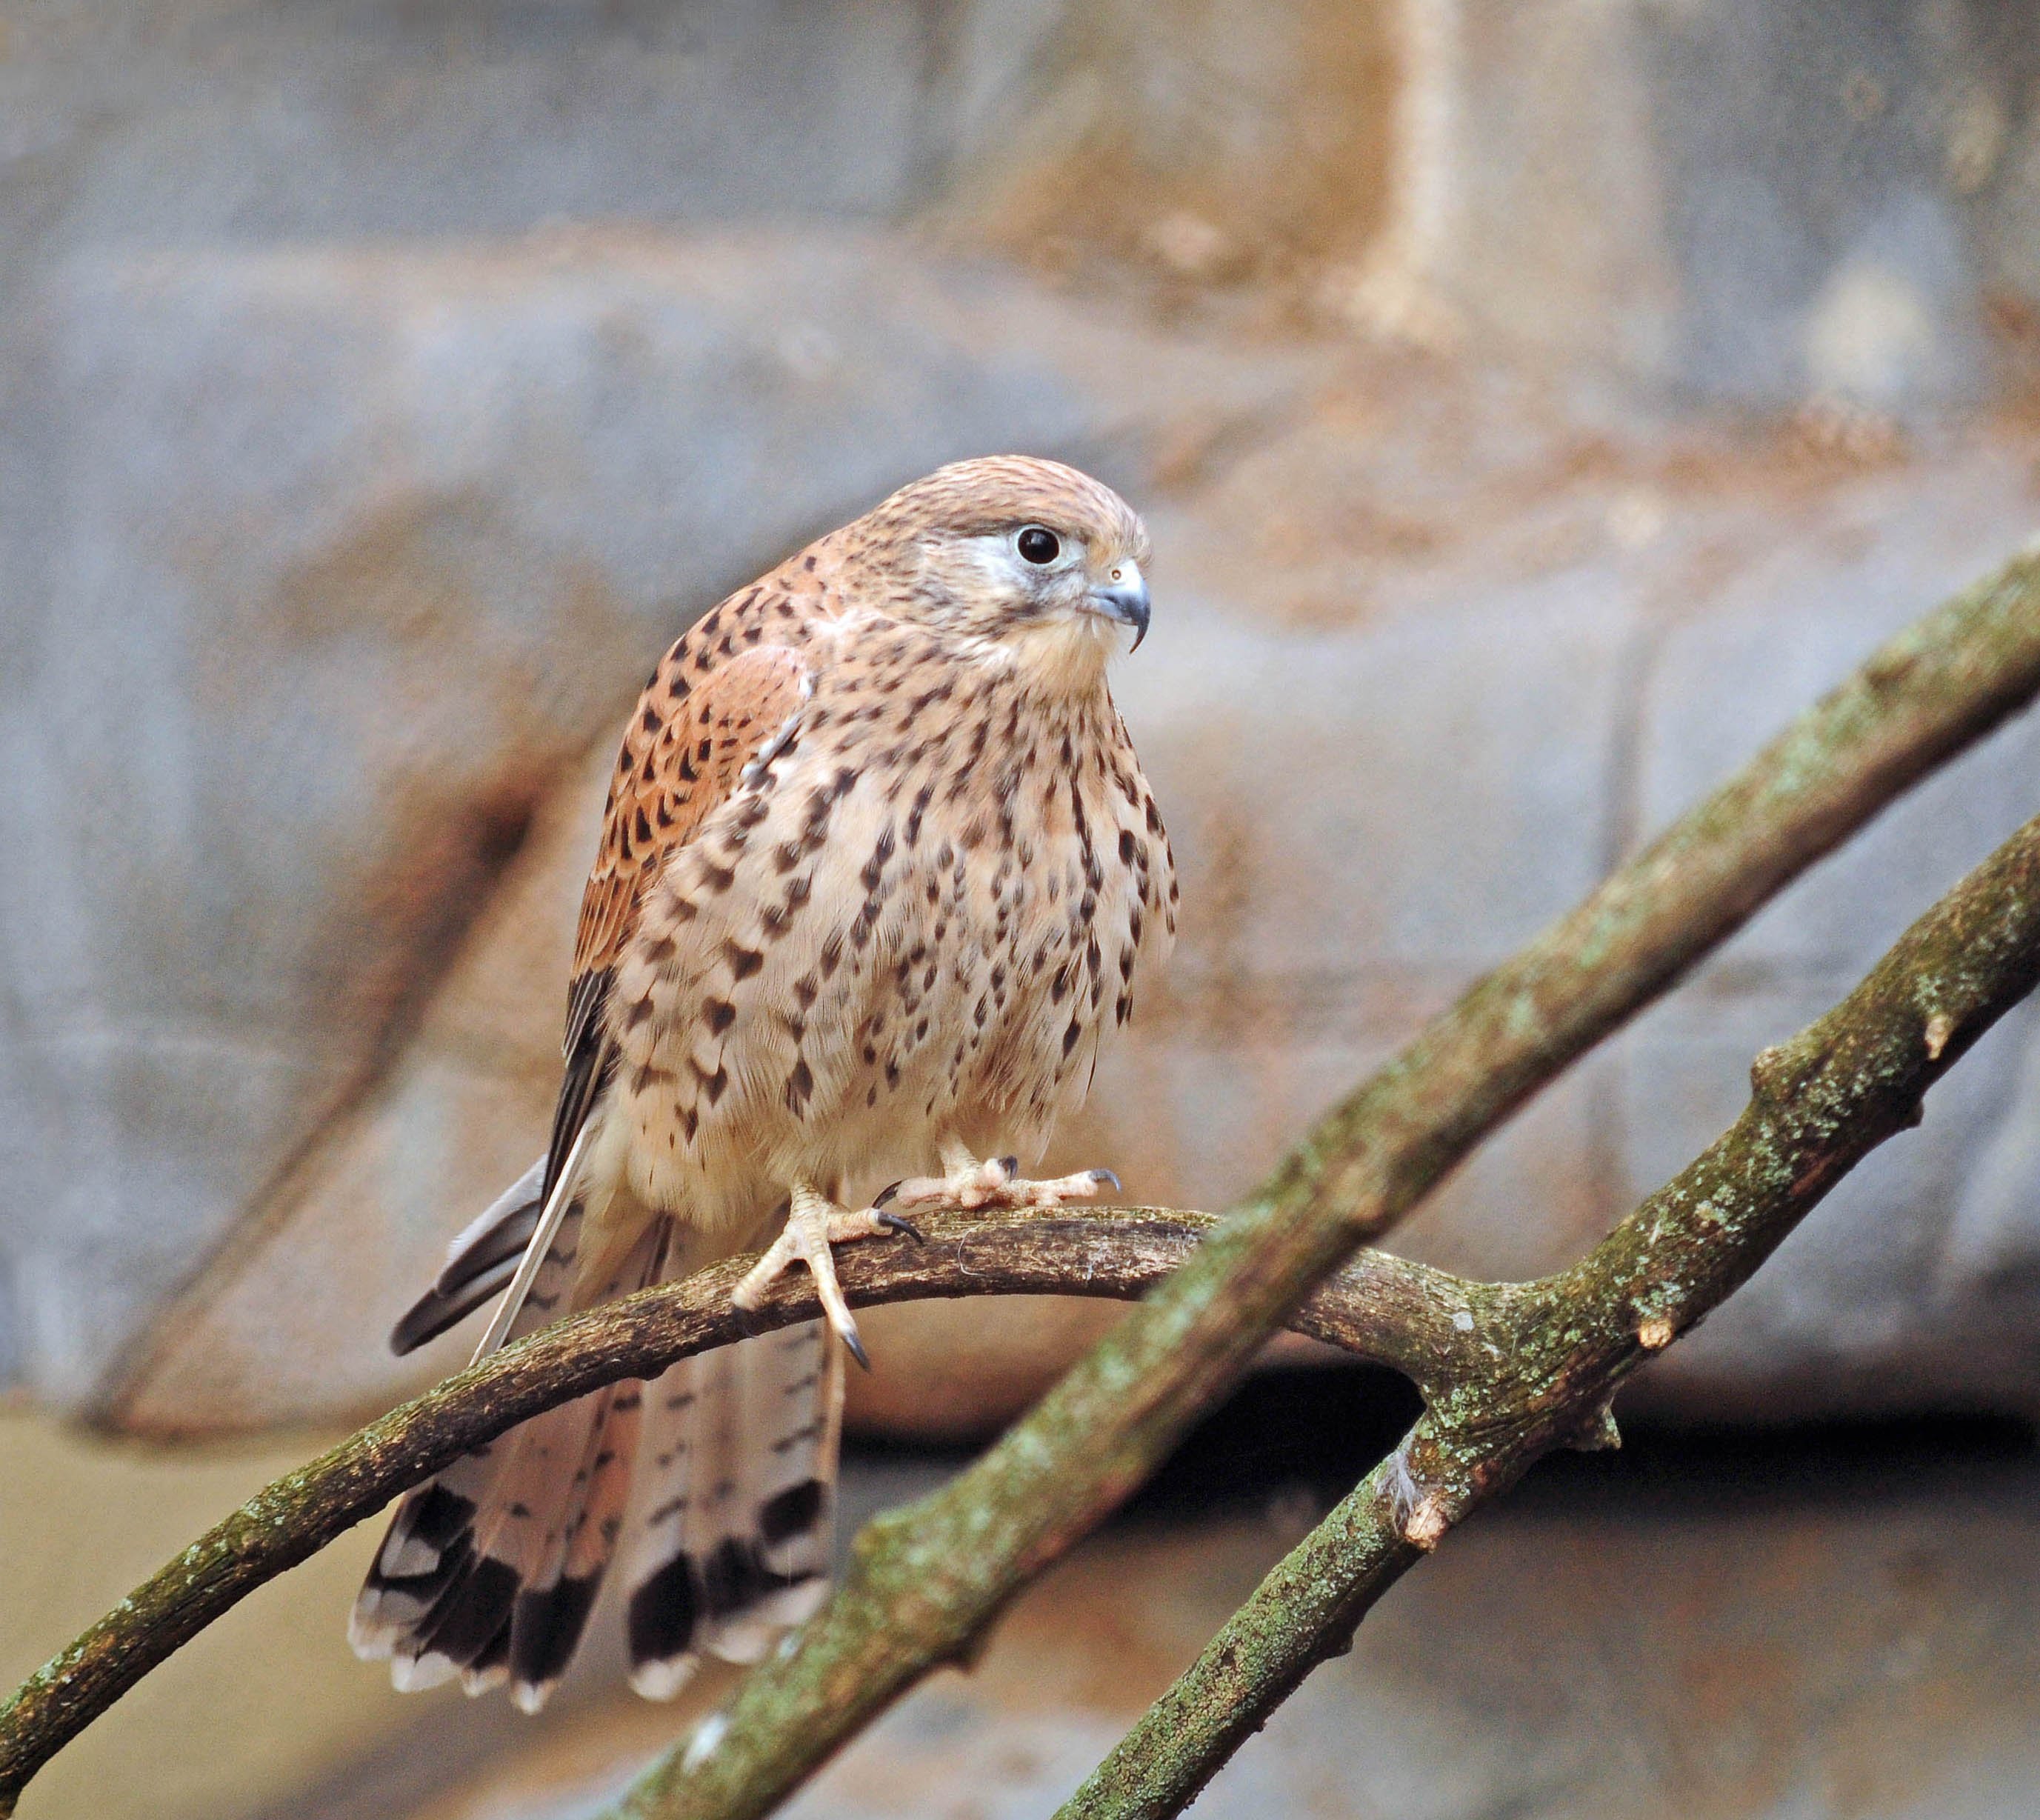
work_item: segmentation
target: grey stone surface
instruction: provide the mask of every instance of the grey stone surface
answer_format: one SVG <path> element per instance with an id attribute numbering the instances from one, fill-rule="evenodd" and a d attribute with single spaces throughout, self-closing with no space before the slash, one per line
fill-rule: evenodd
<path id="1" fill-rule="evenodd" d="M 847 0 L 796 6 L 537 3 L 410 6 L 400 0 L 345 0 L 330 6 L 205 0 L 143 0 L 120 9 L 39 1 L 0 6 L 0 413 L 9 428 L 0 440 L 0 585 L 17 597 L 37 594 L 52 554 L 38 533 L 59 512 L 45 472 L 57 454 L 34 394 L 32 302 L 54 270 L 82 257 L 152 248 L 232 259 L 268 246 L 322 246 L 337 256 L 403 240 L 471 241 L 578 223 L 658 224 L 892 219 L 912 205 L 942 163 L 950 87 L 998 92 L 1000 59 L 1024 52 L 1026 37 L 977 32 L 934 58 L 936 8 Z"/>
<path id="2" fill-rule="evenodd" d="M 1307 1119 L 1893 623 L 2027 535 L 2034 489 L 2016 421 L 1901 431 L 1858 407 L 1977 402 L 2015 376 L 2038 211 L 2030 37 L 1968 0 L 1773 11 L 1742 0 L 1501 7 L 1486 0 L 1293 1 L 1263 16 L 1186 4 L 441 8 L 146 0 L 113 22 L 81 4 L 0 7 L 0 1380 L 159 1430 L 351 1413 L 402 1387 L 374 1338 L 459 1211 L 527 1160 L 548 1094 L 558 974 L 588 819 L 580 768 L 664 639 L 716 593 L 910 472 L 964 449 L 1032 445 L 1102 463 L 1151 511 L 1167 611 L 1124 691 L 1179 836 L 1189 898 L 1181 964 L 1064 1150 L 1114 1162 L 1144 1194 L 1218 1205 L 1248 1186 Z M 1554 1089 L 1456 1176 L 1400 1241 L 1460 1268 L 1520 1275 L 1572 1256 L 1730 1106 L 1752 1043 L 1817 1006 L 2020 809 L 2030 745 L 2013 734 L 1779 907 L 1683 1000 Z M 2030 1404 L 2032 1062 L 2023 1024 L 1964 1070 L 1920 1136 L 1880 1160 L 1661 1383 L 1666 1398 L 1757 1413 L 1947 1396 Z M 1645 413 L 1634 382 L 1665 400 L 1845 401 L 1798 432 Z M 1049 1369 L 1022 1310 L 995 1367 L 1017 1399 Z M 935 1317 L 902 1313 L 889 1349 L 916 1365 L 952 1345 Z M 1431 351 L 1364 352 L 1326 310 Z"/>
<path id="3" fill-rule="evenodd" d="M 2034 90 L 2040 45 L 2017 10 L 1967 0 L 1832 1 L 1779 9 L 1757 0 L 1578 0 L 1527 8 L 1505 0 L 1417 0 L 1404 13 L 1414 83 L 1376 292 L 1391 303 L 1425 288 L 1471 329 L 1597 364 L 1616 364 L 1653 383 L 1694 395 L 1774 406 L 1827 393 L 1883 407 L 1920 409 L 1987 396 L 2004 379 L 1992 315 L 2027 309 L 2035 295 L 2034 223 L 2040 200 Z"/>
<path id="4" fill-rule="evenodd" d="M 944 38 L 934 6 L 853 0 L 757 6 L 719 0 L 680 10 L 650 3 L 407 6 L 397 0 L 346 0 L 324 8 L 212 0 L 139 0 L 117 14 L 66 1 L 9 6 L 0 100 L 18 192 L 11 230 L 66 250 L 105 243 L 238 246 L 281 238 L 495 234 L 567 219 L 708 220 L 801 212 L 869 217 L 899 213 L 946 154 L 945 120 L 1001 87 L 1003 68 L 1030 48 L 1027 31 L 966 30 Z"/>
<path id="5" fill-rule="evenodd" d="M 1419 333 L 1458 320 L 1476 336 L 1578 358 L 1703 396 L 1789 405 L 1817 390 L 1906 408 L 1981 395 L 2004 376 L 1992 324 L 2023 336 L 2040 286 L 2040 177 L 2031 85 L 2040 57 L 2016 12 L 1976 0 L 1828 1 L 1781 11 L 1755 0 L 1569 0 L 1526 9 L 1501 0 L 1288 0 L 1248 11 L 1181 0 L 977 0 L 972 4 L 496 6 L 351 0 L 329 7 L 140 0 L 118 16 L 69 0 L 0 8 L 0 298 L 82 249 L 513 233 L 566 219 L 699 225 L 761 219 L 896 219 L 919 211 L 1059 266 L 1097 254 L 1197 287 L 1269 283 L 1293 299 L 1363 279 L 1360 314 Z"/>

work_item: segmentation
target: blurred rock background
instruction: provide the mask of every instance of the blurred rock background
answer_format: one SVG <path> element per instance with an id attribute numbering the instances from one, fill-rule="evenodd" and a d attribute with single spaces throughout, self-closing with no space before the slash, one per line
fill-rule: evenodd
<path id="1" fill-rule="evenodd" d="M 1167 1000 L 1148 1005 L 1062 1152 L 1113 1163 L 1141 1198 L 1218 1207 L 1249 1186 L 1314 1114 L 1901 624 L 2030 538 L 2040 495 L 2040 25 L 1991 0 L 813 0 L 802 5 L 649 0 L 0 0 L 0 1170 L 1 1556 L 42 1583 L 0 1613 L 0 1677 L 25 1670 L 250 1481 L 460 1357 L 460 1338 L 398 1366 L 380 1338 L 452 1231 L 536 1152 L 553 1092 L 565 953 L 615 731 L 655 652 L 722 592 L 904 479 L 958 454 L 1025 447 L 1094 466 L 1147 512 L 1159 550 L 1156 631 L 1117 685 L 1184 862 L 1185 935 Z M 2009 1021 L 1737 1299 L 1631 1393 L 1637 1416 L 1710 1427 L 2040 1411 L 2040 1025 Z M 1573 1257 L 1734 1114 L 1751 1053 L 1828 1003 L 1920 909 L 2032 808 L 2036 734 L 2018 724 L 1900 806 L 1488 1146 L 1393 1243 L 1459 1270 L 1523 1276 Z M 1935 1778 L 1822 1781 L 1806 1755 L 1922 1709 L 1902 1672 L 1855 1702 L 1806 1690 L 1838 1669 L 1809 1629 L 1753 1679 L 1708 1654 L 1709 1725 L 1750 1727 L 1746 1777 L 1692 1780 L 1672 1694 L 1597 1721 L 1576 1659 L 1622 1645 L 1585 1621 L 1506 1641 L 1438 1586 L 1497 1599 L 1535 1570 L 1493 1540 L 1410 1590 L 1513 1674 L 1547 1652 L 1556 1694 L 1436 1708 L 1443 1650 L 1368 1654 L 1373 1689 L 1311 1695 L 1338 1776 L 1223 1795 L 1239 1812 L 1410 1810 L 1403 1775 L 1425 1814 L 2015 1812 L 2012 1756 L 1958 1797 Z M 568 1812 L 457 1791 L 485 1758 L 544 1753 L 490 1708 L 396 1704 L 336 1651 L 355 1538 L 113 1719 L 23 1812 L 333 1814 L 373 1764 L 428 1757 L 446 1772 L 376 1798 L 389 1814 Z M 881 1312 L 860 1426 L 892 1440 L 968 1440 L 1022 1408 L 1111 1311 L 1051 1302 Z M 1903 1653 L 1875 1521 L 1798 1513 L 1789 1548 L 1714 1514 L 1674 1603 L 1694 1635 L 1726 1634 L 1797 1598 Z M 1932 1697 L 1985 1731 L 2010 1725 L 2031 1678 L 1981 1570 L 2030 1485 L 2006 1464 L 1983 1494 L 1892 1517 L 1941 1567 L 1890 1581 L 1970 1652 Z M 1043 1612 L 1148 1585 L 1176 1616 L 1152 1672 L 1068 1700 L 1071 1732 L 1014 1718 L 1045 1769 L 972 1811 L 1043 1812 L 1224 1609 L 1118 1536 Z M 1441 1781 L 1402 1721 L 1428 1701 L 1426 1724 L 1523 1774 L 1521 1739 L 1596 1738 L 1634 1769 Z M 1664 1506 L 1585 1498 L 1538 1551 L 1650 1550 Z M 578 1788 L 676 1721 L 616 1715 L 596 1670 Z M 1206 1539 L 1243 1588 L 1281 1529 L 1224 1518 Z M 76 1428 L 151 1442 L 235 1437 L 254 1453 L 110 1452 Z M 937 1715 L 921 1785 L 991 1742 Z M 901 1782 L 813 1811 L 919 1813 Z M 1757 1688 L 1804 1692 L 1782 1731 Z M 1791 1584 L 1726 1569 L 1755 1549 Z M 912 1725 L 872 1761 L 913 1760 Z"/>

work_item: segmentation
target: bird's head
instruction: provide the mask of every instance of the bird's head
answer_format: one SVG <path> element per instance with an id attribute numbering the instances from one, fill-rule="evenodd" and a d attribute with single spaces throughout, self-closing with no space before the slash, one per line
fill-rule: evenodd
<path id="1" fill-rule="evenodd" d="M 1142 521 L 1112 489 L 1076 470 L 1042 459 L 1001 455 L 948 465 L 894 494 L 861 522 L 867 556 L 885 570 L 895 612 L 1003 653 L 1045 683 L 1075 687 L 1096 683 L 1108 656 L 1125 638 L 1136 647 L 1148 628 L 1150 607 L 1145 570 L 1151 550 Z"/>

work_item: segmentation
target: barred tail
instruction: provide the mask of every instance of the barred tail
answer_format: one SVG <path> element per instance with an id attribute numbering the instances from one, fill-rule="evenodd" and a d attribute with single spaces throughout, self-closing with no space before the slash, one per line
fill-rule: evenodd
<path id="1" fill-rule="evenodd" d="M 810 1616 L 827 1591 L 843 1392 L 843 1349 L 824 1326 L 814 1323 L 682 1361 L 645 1389 L 644 1437 L 626 1581 L 632 1685 L 648 1697 L 668 1698 L 687 1682 L 705 1649 L 731 1661 L 755 1661 L 781 1630 Z"/>
<path id="2" fill-rule="evenodd" d="M 349 1637 L 359 1655 L 391 1660 L 393 1684 L 407 1692 L 459 1677 L 471 1694 L 510 1680 L 514 1698 L 529 1711 L 542 1706 L 572 1655 L 624 1525 L 641 1405 L 641 1386 L 626 1382 L 549 1411 L 466 1456 L 402 1500 L 356 1602 Z M 543 1324 L 561 1305 L 573 1275 L 580 1220 L 577 1206 L 562 1220 L 512 1335 Z M 651 1226 L 590 1302 L 607 1300 L 657 1280 L 664 1267 L 668 1232 L 663 1220 Z"/>
<path id="3" fill-rule="evenodd" d="M 623 1546 L 631 1682 L 642 1694 L 667 1698 L 685 1684 L 704 1650 L 737 1662 L 757 1660 L 782 1629 L 811 1615 L 828 1588 L 843 1391 L 843 1348 L 824 1324 L 813 1323 L 681 1361 L 653 1384 L 622 1383 L 546 1412 L 466 1455 L 402 1500 L 356 1601 L 349 1639 L 363 1657 L 390 1659 L 394 1685 L 406 1691 L 459 1677 L 471 1694 L 507 1682 L 526 1711 L 542 1706 L 573 1655 L 612 1556 Z M 698 1264 L 667 1220 L 653 1220 L 616 1269 L 592 1285 L 578 1278 L 584 1210 L 577 1194 L 566 1203 L 508 1331 L 517 1338 L 573 1305 L 594 1305 Z M 440 1278 L 397 1330 L 399 1347 L 428 1338 L 487 1299 L 481 1285 L 507 1282 L 525 1247 L 542 1229 L 535 1168 L 456 1240 Z"/>

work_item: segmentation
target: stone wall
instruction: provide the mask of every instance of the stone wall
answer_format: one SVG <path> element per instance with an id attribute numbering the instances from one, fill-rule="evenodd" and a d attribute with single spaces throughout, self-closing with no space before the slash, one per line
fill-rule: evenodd
<path id="1" fill-rule="evenodd" d="M 1026 447 L 1098 466 L 1148 512 L 1161 554 L 1156 630 L 1121 685 L 1186 861 L 1184 950 L 1064 1152 L 1117 1166 L 1142 1196 L 1221 1205 L 1359 1074 L 1898 624 L 2030 535 L 2035 481 L 2020 405 L 2039 173 L 2023 36 L 1981 5 L 1766 10 L 1748 0 L 1607 5 L 1113 6 L 226 6 L 159 0 L 124 10 L 0 6 L 0 1382 L 96 1418 L 164 1434 L 358 1414 L 459 1352 L 394 1367 L 379 1338 L 451 1230 L 536 1149 L 550 1098 L 568 931 L 613 727 L 656 650 L 718 594 L 911 474 L 962 451 Z M 1956 1403 L 2030 1411 L 2035 1399 L 2031 1024 L 2015 1019 L 1751 1289 L 1645 1388 L 1668 1409 L 1757 1418 Z M 1675 1000 L 1528 1109 L 1399 1241 L 1463 1269 L 1520 1274 L 1573 1255 L 1733 1110 L 1749 1053 L 1828 1001 L 1947 881 L 2026 812 L 2032 735 L 2014 728 L 1804 884 Z M 953 1430 L 1021 1403 L 1104 1312 L 1056 1306 L 990 1319 L 884 1314 L 871 1419 Z M 988 1331 L 942 1392 L 929 1374 Z"/>
<path id="2" fill-rule="evenodd" d="M 1354 307 L 1403 310 L 1415 291 L 1434 317 L 1475 337 L 1623 371 L 1673 398 L 1787 409 L 1810 394 L 1840 395 L 1891 409 L 1982 401 L 2031 356 L 2033 300 L 2040 292 L 2040 117 L 2033 102 L 2040 44 L 2019 9 L 1947 0 L 1825 0 L 1781 8 L 1756 0 L 1410 0 L 1399 13 L 1409 48 L 1398 174 L 1383 268 L 1364 273 Z"/>

